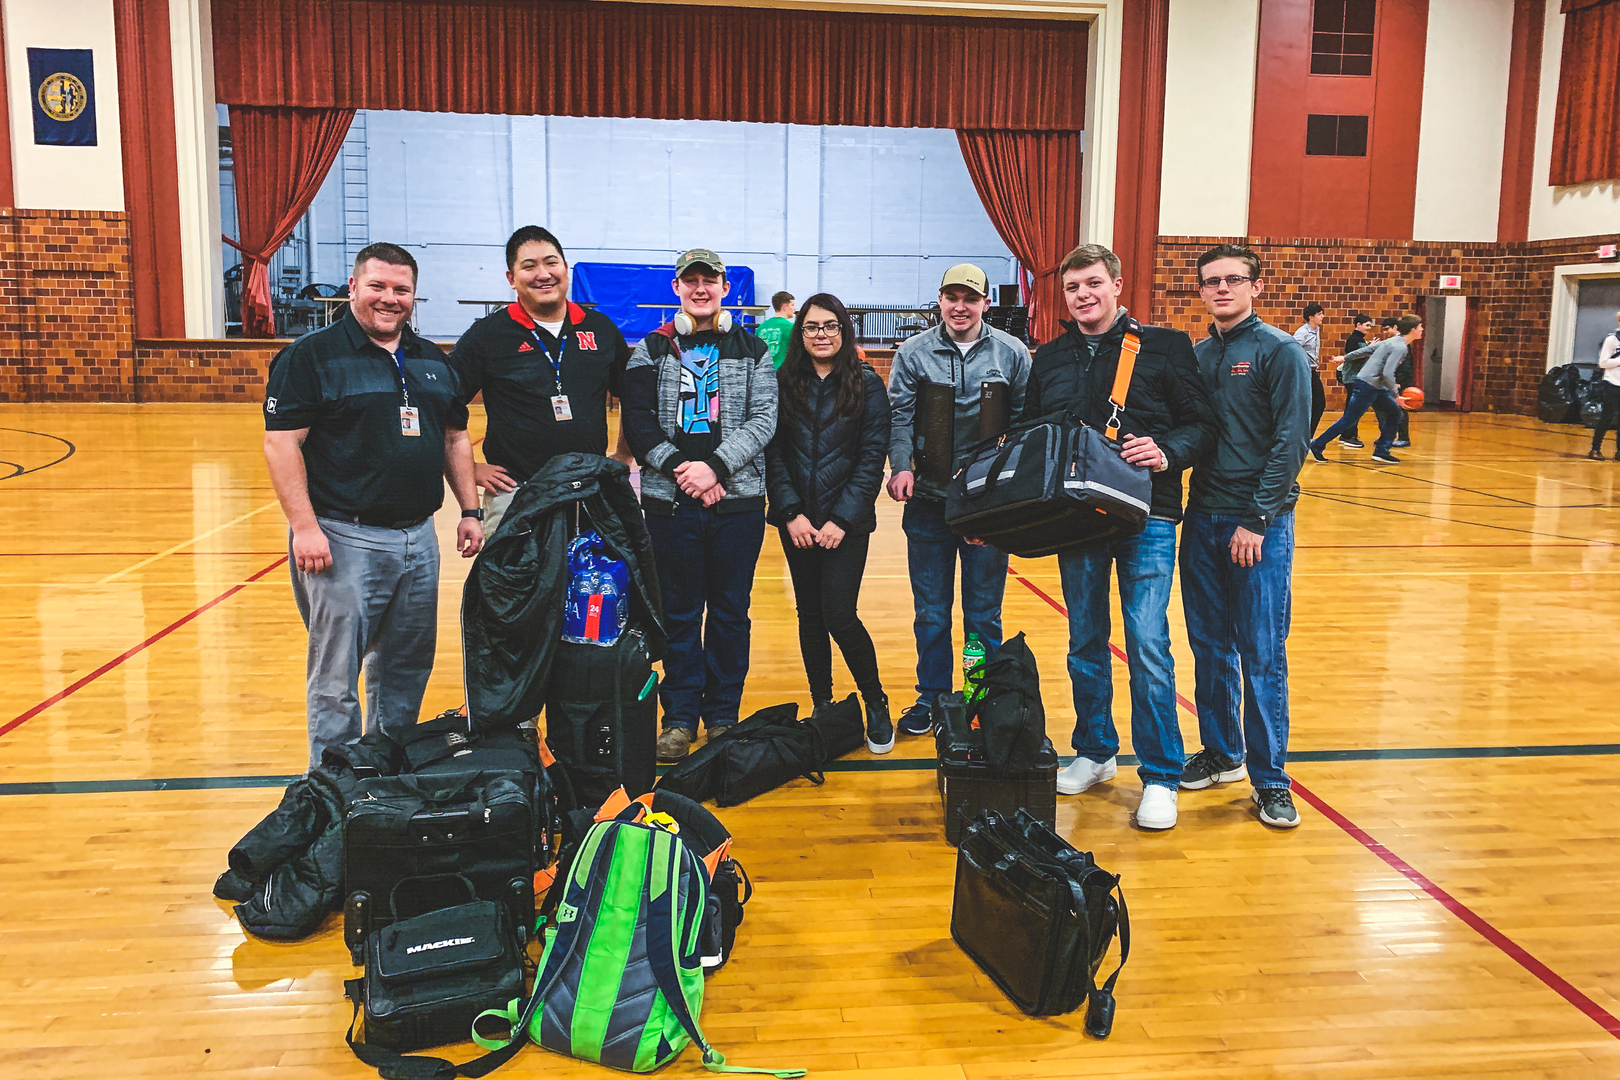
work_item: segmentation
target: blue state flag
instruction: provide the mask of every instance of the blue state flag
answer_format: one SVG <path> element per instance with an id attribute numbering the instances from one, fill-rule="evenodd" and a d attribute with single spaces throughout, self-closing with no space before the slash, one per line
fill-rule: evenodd
<path id="1" fill-rule="evenodd" d="M 29 47 L 27 51 L 29 68 L 35 144 L 89 146 L 97 145 L 93 64 L 93 49 L 62 49 Z"/>

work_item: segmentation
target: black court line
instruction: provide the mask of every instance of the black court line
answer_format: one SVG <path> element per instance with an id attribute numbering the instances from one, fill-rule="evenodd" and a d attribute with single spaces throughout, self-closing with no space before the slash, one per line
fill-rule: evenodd
<path id="1" fill-rule="evenodd" d="M 1301 496 L 1393 514 L 1426 519 L 1448 524 L 1465 525 L 1523 535 L 1546 537 L 1555 539 L 1576 541 L 1597 546 L 1617 546 L 1615 541 L 1545 532 L 1539 530 L 1492 524 L 1401 509 L 1364 502 L 1355 499 L 1326 494 L 1308 489 L 1302 489 Z"/>
<path id="2" fill-rule="evenodd" d="M 1290 752 L 1289 763 L 1321 763 L 1359 761 L 1527 758 L 1573 756 L 1620 756 L 1620 743 L 1463 747 L 1429 747 L 1374 749 L 1350 749 Z M 7 783 L 0 784 L 0 795 L 54 795 L 283 787 L 300 778 L 301 774 L 261 775 Z M 934 770 L 936 763 L 932 757 L 889 757 L 834 761 L 824 771 L 849 773 Z M 1127 767 L 1138 765 L 1135 755 L 1119 754 L 1118 764 Z M 1074 757 L 1065 755 L 1059 759 L 1066 766 Z"/>
<path id="3" fill-rule="evenodd" d="M 0 430 L 16 432 L 56 441 L 67 447 L 66 452 L 59 457 L 42 465 L 29 468 L 17 463 L 7 462 L 0 463 L 12 466 L 14 470 L 0 479 L 9 479 L 39 471 L 60 464 L 76 453 L 76 446 L 68 440 L 59 436 L 47 433 L 0 426 Z"/>

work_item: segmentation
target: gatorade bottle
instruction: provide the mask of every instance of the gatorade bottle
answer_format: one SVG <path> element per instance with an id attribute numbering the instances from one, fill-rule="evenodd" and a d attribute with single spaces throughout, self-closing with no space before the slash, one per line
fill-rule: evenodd
<path id="1" fill-rule="evenodd" d="M 965 702 L 972 703 L 979 695 L 986 653 L 985 648 L 977 633 L 969 633 L 965 642 L 962 657 Z"/>

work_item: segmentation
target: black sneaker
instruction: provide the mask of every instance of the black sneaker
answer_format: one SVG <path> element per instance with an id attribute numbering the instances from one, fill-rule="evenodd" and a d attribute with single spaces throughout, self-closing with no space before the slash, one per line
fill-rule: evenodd
<path id="1" fill-rule="evenodd" d="M 1596 449 L 1592 449 L 1587 456 L 1590 459 L 1600 461 L 1604 460 L 1602 453 Z M 1617 460 L 1620 460 L 1620 454 L 1617 454 Z"/>
<path id="2" fill-rule="evenodd" d="M 933 732 L 934 724 L 931 703 L 919 702 L 905 710 L 897 724 L 899 733 L 908 736 L 925 736 Z"/>
<path id="3" fill-rule="evenodd" d="M 1364 448 L 1365 444 L 1358 439 L 1345 437 L 1341 436 L 1338 440 L 1341 445 L 1349 448 L 1358 449 Z"/>
<path id="4" fill-rule="evenodd" d="M 895 743 L 895 728 L 890 716 L 887 695 L 879 694 L 865 701 L 866 729 L 866 742 L 870 752 L 878 755 L 890 753 Z"/>
<path id="5" fill-rule="evenodd" d="M 1267 825 L 1277 828 L 1293 828 L 1299 824 L 1300 818 L 1292 799 L 1290 790 L 1285 788 L 1256 789 L 1253 793 L 1253 800 L 1257 806 L 1261 821 Z"/>
<path id="6" fill-rule="evenodd" d="M 1321 463 L 1328 463 L 1329 459 L 1325 455 L 1323 448 L 1319 447 L 1314 443 L 1310 443 L 1308 446 L 1310 453 L 1314 460 Z"/>
<path id="7" fill-rule="evenodd" d="M 1397 464 L 1401 461 L 1392 454 L 1387 451 L 1383 453 L 1375 453 L 1371 456 L 1370 460 L 1374 462 L 1389 464 Z"/>
<path id="8" fill-rule="evenodd" d="M 1179 784 L 1180 788 L 1188 790 L 1202 790 L 1215 784 L 1235 781 L 1246 777 L 1246 768 L 1243 763 L 1235 762 L 1227 756 L 1216 751 L 1206 749 L 1196 752 L 1185 766 Z"/>
<path id="9" fill-rule="evenodd" d="M 835 703 L 833 699 L 829 698 L 825 699 L 819 699 L 812 697 L 812 717 L 819 714 L 825 709 L 830 707 Z"/>

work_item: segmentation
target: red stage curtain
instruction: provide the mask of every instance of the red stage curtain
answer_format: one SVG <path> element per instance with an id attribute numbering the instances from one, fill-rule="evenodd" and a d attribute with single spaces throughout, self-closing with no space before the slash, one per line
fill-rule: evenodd
<path id="1" fill-rule="evenodd" d="M 772 123 L 1080 131 L 1084 128 L 1087 27 L 1083 22 L 593 2 L 579 0 L 213 0 L 217 100 L 236 105 L 742 121 Z"/>
<path id="2" fill-rule="evenodd" d="M 230 106 L 239 242 L 246 270 L 243 280 L 243 334 L 247 337 L 272 337 L 275 331 L 267 263 L 288 237 L 314 198 L 342 146 L 356 111 L 351 108 L 266 108 Z"/>
<path id="3" fill-rule="evenodd" d="M 1082 240 L 1082 154 L 1080 133 L 970 130 L 956 133 L 973 183 L 999 235 L 1035 279 L 1030 301 L 1033 337 L 1038 341 L 1047 341 L 1059 332 L 1058 320 L 1065 315 L 1056 271 L 1064 256 Z"/>
<path id="4" fill-rule="evenodd" d="M 1620 3 L 1613 0 L 1563 0 L 1564 29 L 1549 182 L 1558 187 L 1620 178 L 1620 65 L 1615 61 L 1620 52 Z"/>

